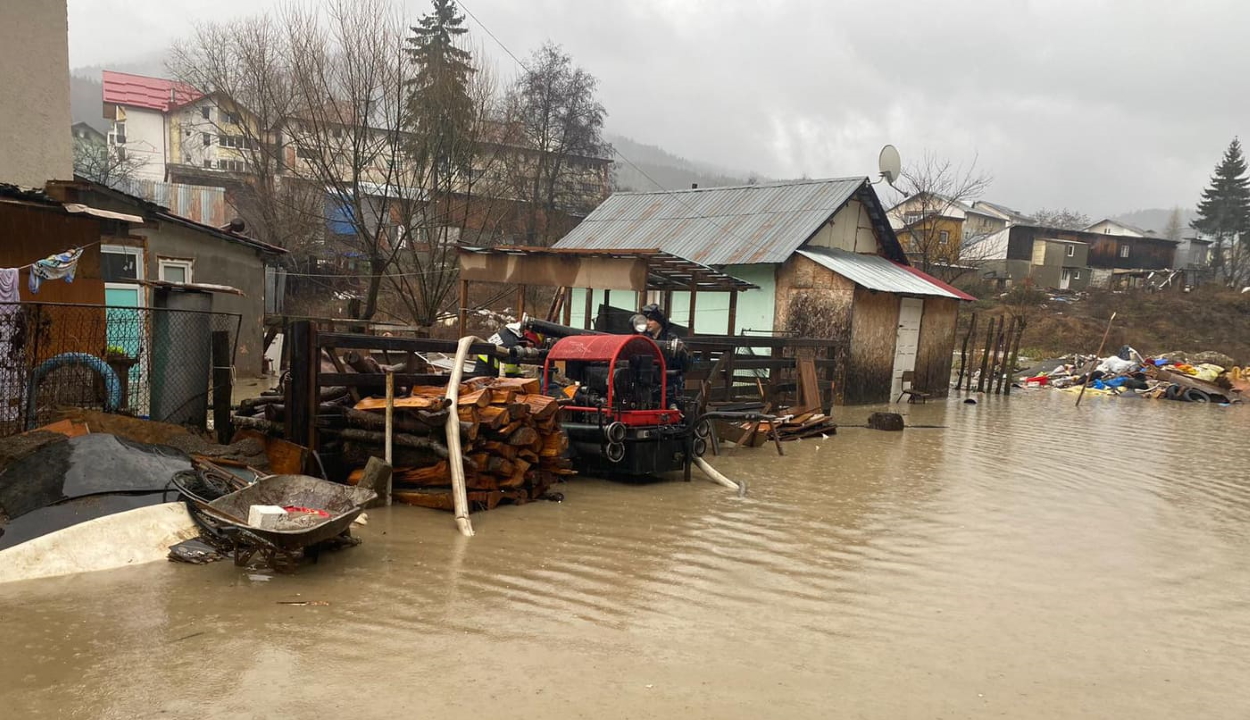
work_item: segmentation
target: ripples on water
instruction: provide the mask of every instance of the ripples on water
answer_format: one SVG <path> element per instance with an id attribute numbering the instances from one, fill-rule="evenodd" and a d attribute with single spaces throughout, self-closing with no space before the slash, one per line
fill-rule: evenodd
<path id="1" fill-rule="evenodd" d="M 848 427 L 835 437 L 788 444 L 782 459 L 770 447 L 733 451 L 713 462 L 729 476 L 749 479 L 752 494 L 742 500 L 707 482 L 630 484 L 578 478 L 565 489 L 567 500 L 475 515 L 477 538 L 458 538 L 447 515 L 403 507 L 374 511 L 362 544 L 295 575 L 258 584 L 226 564 L 201 568 L 161 566 L 0 589 L 0 609 L 10 642 L 0 650 L 6 668 L 20 656 L 30 672 L 0 680 L 0 699 L 92 717 L 77 698 L 43 692 L 79 676 L 116 718 L 146 703 L 161 702 L 174 716 L 196 706 L 162 700 L 157 687 L 198 677 L 190 694 L 228 700 L 220 717 L 276 704 L 260 689 L 289 672 L 319 678 L 314 697 L 351 695 L 353 668 L 373 668 L 404 657 L 393 684 L 357 710 L 429 706 L 452 718 L 469 707 L 526 709 L 575 718 L 529 691 L 558 676 L 564 695 L 601 716 L 676 715 L 829 717 L 842 713 L 878 717 L 966 715 L 1129 717 L 1245 717 L 1250 709 L 1241 686 L 1250 674 L 1250 409 L 1088 398 L 1078 411 L 1065 393 L 1045 391 L 968 406 L 956 402 L 904 407 L 911 423 L 947 426 L 892 434 Z M 431 674 L 480 676 L 527 699 L 515 708 L 489 694 L 461 702 L 445 689 L 423 689 Z M 687 695 L 647 696 L 638 674 L 684 688 L 715 684 Z M 330 600 L 331 607 L 291 609 L 274 603 L 294 598 Z M 867 416 L 867 408 L 838 411 L 848 424 Z"/>

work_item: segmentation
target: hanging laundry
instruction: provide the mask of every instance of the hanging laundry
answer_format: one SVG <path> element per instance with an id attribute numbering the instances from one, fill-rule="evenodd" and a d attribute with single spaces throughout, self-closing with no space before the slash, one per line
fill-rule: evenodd
<path id="1" fill-rule="evenodd" d="M 19 286 L 20 284 L 20 270 L 16 268 L 0 268 L 0 303 L 20 303 L 20 297 Z"/>
<path id="2" fill-rule="evenodd" d="M 0 272 L 0 422 L 13 422 L 19 418 L 19 408 L 24 407 L 25 387 L 21 373 L 17 368 L 21 358 L 20 354 L 13 351 L 12 340 L 19 334 L 20 272 L 18 268 L 2 268 Z"/>
<path id="3" fill-rule="evenodd" d="M 31 293 L 38 293 L 39 288 L 44 280 L 63 279 L 67 282 L 73 282 L 77 264 L 82 254 L 82 249 L 75 248 L 64 252 L 52 255 L 37 261 L 32 265 L 28 285 Z"/>

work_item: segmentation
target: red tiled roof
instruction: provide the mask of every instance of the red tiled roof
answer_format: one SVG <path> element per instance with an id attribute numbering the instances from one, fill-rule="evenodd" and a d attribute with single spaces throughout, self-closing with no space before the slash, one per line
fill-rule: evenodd
<path id="1" fill-rule="evenodd" d="M 102 75 L 104 102 L 131 107 L 145 108 L 167 112 L 171 107 L 195 100 L 203 95 L 189 85 L 171 80 L 105 70 Z"/>

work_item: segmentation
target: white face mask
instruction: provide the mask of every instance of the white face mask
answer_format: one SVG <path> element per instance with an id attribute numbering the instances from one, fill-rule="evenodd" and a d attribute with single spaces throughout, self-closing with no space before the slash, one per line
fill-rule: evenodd
<path id="1" fill-rule="evenodd" d="M 647 329 L 646 323 L 639 323 L 634 326 L 637 333 L 644 333 Z"/>

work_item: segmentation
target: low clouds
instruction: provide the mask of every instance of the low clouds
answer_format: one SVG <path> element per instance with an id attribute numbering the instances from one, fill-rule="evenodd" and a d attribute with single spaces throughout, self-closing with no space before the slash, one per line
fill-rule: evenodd
<path id="1" fill-rule="evenodd" d="M 1061 0 L 834 2 L 815 0 L 525 0 L 465 0 L 469 10 L 522 59 L 546 38 L 558 42 L 599 79 L 611 130 L 688 157 L 776 177 L 871 174 L 880 145 L 894 142 L 908 159 L 928 151 L 966 163 L 977 157 L 978 167 L 994 176 L 991 198 L 1022 208 L 1069 206 L 1097 216 L 1139 208 L 1193 204 L 1229 139 L 1250 127 L 1250 96 L 1240 90 L 1250 69 L 1244 29 L 1250 26 L 1250 4 L 1212 0 L 1201 2 Z M 192 22 L 222 19 L 277 5 L 263 0 L 109 0 L 70 0 L 72 65 L 104 63 L 157 50 L 186 34 Z M 505 77 L 515 72 L 515 64 L 470 20 L 472 31 Z M 426 10 L 425 3 L 407 2 L 404 7 L 415 16 Z"/>

